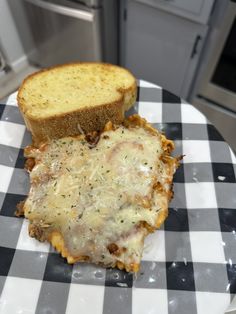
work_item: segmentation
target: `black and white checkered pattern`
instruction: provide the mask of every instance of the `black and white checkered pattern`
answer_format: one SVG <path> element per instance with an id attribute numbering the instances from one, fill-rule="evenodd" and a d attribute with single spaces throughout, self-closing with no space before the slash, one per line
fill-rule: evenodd
<path id="1" fill-rule="evenodd" d="M 26 197 L 29 186 L 28 177 L 24 169 L 23 149 L 31 140 L 16 105 L 15 93 L 0 105 L 0 209 L 0 313 L 67 313 L 94 314 L 98 313 L 127 314 L 151 313 L 166 314 L 222 314 L 229 304 L 236 291 L 236 189 L 235 177 L 236 161 L 234 154 L 217 130 L 206 119 L 199 111 L 176 96 L 150 83 L 140 81 L 139 86 L 138 101 L 130 113 L 137 112 L 175 141 L 176 146 L 175 155 L 182 154 L 186 155 L 174 178 L 174 198 L 170 205 L 169 216 L 161 230 L 149 236 L 146 240 L 140 273 L 136 276 L 114 269 L 105 269 L 87 264 L 68 265 L 48 244 L 38 242 L 28 236 L 27 221 L 14 217 L 15 205 Z"/>

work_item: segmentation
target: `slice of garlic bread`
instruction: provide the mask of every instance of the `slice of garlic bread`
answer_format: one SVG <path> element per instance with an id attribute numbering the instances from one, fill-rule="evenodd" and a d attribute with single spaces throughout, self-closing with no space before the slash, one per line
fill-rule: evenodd
<path id="1" fill-rule="evenodd" d="M 35 143 L 57 138 L 76 135 L 80 133 L 82 129 L 85 133 L 97 130 L 101 130 L 108 121 L 117 124 L 121 123 L 124 118 L 124 112 L 130 108 L 135 102 L 137 90 L 136 81 L 132 74 L 126 69 L 111 64 L 95 63 L 75 63 L 58 66 L 40 71 L 26 78 L 20 88 L 18 94 L 18 104 L 24 118 L 26 125 L 31 132 Z"/>

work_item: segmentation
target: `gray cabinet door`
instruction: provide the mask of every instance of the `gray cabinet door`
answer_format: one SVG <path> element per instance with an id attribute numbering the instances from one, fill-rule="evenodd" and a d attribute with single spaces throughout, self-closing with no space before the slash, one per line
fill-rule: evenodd
<path id="1" fill-rule="evenodd" d="M 127 1 L 127 13 L 125 26 L 124 53 L 124 65 L 132 71 L 137 78 L 141 78 L 152 82 L 158 84 L 174 93 L 186 98 L 197 63 L 202 44 L 207 30 L 207 26 L 201 25 L 151 7 L 134 1 Z"/>

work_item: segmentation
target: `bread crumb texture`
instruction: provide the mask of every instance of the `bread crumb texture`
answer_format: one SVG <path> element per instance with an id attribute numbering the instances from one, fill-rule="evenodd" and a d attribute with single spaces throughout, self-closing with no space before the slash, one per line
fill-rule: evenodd
<path id="1" fill-rule="evenodd" d="M 125 69 L 111 64 L 95 63 L 74 63 L 55 67 L 38 72 L 28 77 L 23 83 L 18 94 L 18 102 L 22 112 L 33 118 L 45 118 L 78 110 L 82 108 L 89 108 L 113 103 L 122 100 L 125 96 L 125 92 L 136 85 L 135 79 L 131 73 Z"/>

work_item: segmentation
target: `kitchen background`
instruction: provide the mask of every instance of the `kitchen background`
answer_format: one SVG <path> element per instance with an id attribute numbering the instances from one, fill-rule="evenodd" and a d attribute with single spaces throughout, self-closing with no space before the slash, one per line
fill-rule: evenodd
<path id="1" fill-rule="evenodd" d="M 23 78 L 28 74 L 40 68 L 77 60 L 84 61 L 95 60 L 119 64 L 131 70 L 137 78 L 141 78 L 162 86 L 171 92 L 182 97 L 200 109 L 219 130 L 232 147 L 236 151 L 236 1 L 226 0 L 74 0 L 0 0 L 0 99 L 17 89 Z"/>

